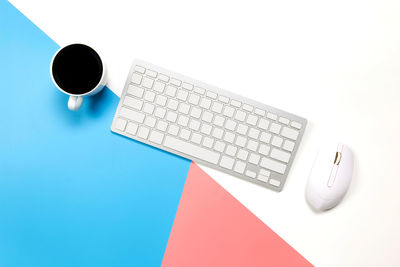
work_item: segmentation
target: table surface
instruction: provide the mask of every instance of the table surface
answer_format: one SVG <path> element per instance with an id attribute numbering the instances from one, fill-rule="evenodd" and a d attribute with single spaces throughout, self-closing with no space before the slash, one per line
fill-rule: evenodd
<path id="1" fill-rule="evenodd" d="M 279 194 L 206 167 L 201 167 L 227 190 L 305 257 L 317 266 L 391 266 L 400 265 L 397 241 L 400 237 L 400 210 L 398 149 L 400 145 L 400 106 L 400 2 L 387 0 L 361 1 L 352 0 L 326 1 L 247 1 L 246 5 L 225 1 L 98 1 L 11 0 L 15 6 L 60 45 L 76 42 L 88 43 L 97 49 L 107 63 L 109 78 L 108 85 L 117 95 L 121 94 L 133 58 L 139 58 L 205 82 L 305 117 L 310 121 L 283 191 Z M 348 193 L 341 204 L 330 212 L 314 213 L 304 199 L 305 184 L 318 148 L 330 135 L 349 145 L 355 154 L 355 169 L 352 183 Z"/>

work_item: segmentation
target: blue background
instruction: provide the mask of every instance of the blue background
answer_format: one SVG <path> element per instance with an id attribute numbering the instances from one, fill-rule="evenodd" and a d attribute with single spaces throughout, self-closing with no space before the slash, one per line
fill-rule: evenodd
<path id="1" fill-rule="evenodd" d="M 49 64 L 58 45 L 42 32 L 8 2 L 0 0 L 0 216 L 0 266 L 157 266 L 161 264 L 190 163 L 184 159 L 112 133 L 110 127 L 119 98 L 107 89 L 94 97 L 86 98 L 80 112 L 67 111 L 67 97 L 57 90 L 52 83 L 49 73 Z"/>

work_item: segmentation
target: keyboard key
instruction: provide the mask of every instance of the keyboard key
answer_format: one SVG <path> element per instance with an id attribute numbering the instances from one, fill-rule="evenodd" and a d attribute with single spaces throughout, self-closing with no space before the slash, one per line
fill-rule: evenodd
<path id="1" fill-rule="evenodd" d="M 237 158 L 241 159 L 242 160 L 246 161 L 248 156 L 248 152 L 242 149 L 239 149 L 238 153 L 237 154 Z"/>
<path id="2" fill-rule="evenodd" d="M 146 75 L 151 76 L 149 77 L 156 78 L 157 76 L 157 72 L 153 71 L 154 70 L 147 69 L 146 71 Z"/>
<path id="3" fill-rule="evenodd" d="M 166 97 L 162 95 L 158 95 L 156 98 L 156 104 L 160 105 L 161 106 L 165 106 L 167 101 L 167 97 Z"/>
<path id="4" fill-rule="evenodd" d="M 256 177 L 256 173 L 252 171 L 248 170 L 247 170 L 245 174 L 247 174 L 245 175 L 251 178 L 255 178 Z"/>
<path id="5" fill-rule="evenodd" d="M 239 109 L 236 113 L 235 118 L 238 120 L 243 122 L 245 120 L 246 114 L 246 113 L 240 110 Z"/>
<path id="6" fill-rule="evenodd" d="M 249 114 L 247 118 L 247 123 L 254 126 L 257 124 L 257 120 L 258 120 L 257 116 L 250 114 Z"/>
<path id="7" fill-rule="evenodd" d="M 176 88 L 176 87 L 169 85 L 167 85 L 166 88 L 165 94 L 171 97 L 175 97 L 177 89 Z"/>
<path id="8" fill-rule="evenodd" d="M 254 128 L 250 128 L 249 133 L 248 131 L 248 136 L 254 139 L 258 139 L 260 132 L 260 131 Z"/>
<path id="9" fill-rule="evenodd" d="M 115 123 L 115 128 L 121 131 L 125 131 L 125 126 L 126 128 L 127 121 L 121 118 L 118 118 Z"/>
<path id="10" fill-rule="evenodd" d="M 153 128 L 154 127 L 156 123 L 156 119 L 153 117 L 148 116 L 147 118 L 146 116 L 144 123 L 145 125 L 151 127 L 149 128 Z"/>
<path id="11" fill-rule="evenodd" d="M 216 151 L 223 152 L 225 148 L 225 144 L 224 143 L 220 141 L 216 141 L 214 145 L 214 148 Z"/>
<path id="12" fill-rule="evenodd" d="M 237 123 L 234 121 L 230 119 L 228 119 L 226 123 L 225 128 L 229 130 L 234 131 L 236 127 Z"/>
<path id="13" fill-rule="evenodd" d="M 262 144 L 261 144 L 259 148 L 259 153 L 265 156 L 267 156 L 270 150 L 270 146 Z"/>
<path id="14" fill-rule="evenodd" d="M 277 119 L 277 115 L 269 112 L 267 115 L 267 119 L 268 118 L 272 120 L 276 120 Z"/>
<path id="15" fill-rule="evenodd" d="M 257 180 L 258 180 L 265 183 L 268 183 L 269 174 L 268 175 L 262 174 L 261 175 L 261 171 L 259 175 L 258 173 Z M 267 172 L 270 173 L 267 171 L 265 172 Z"/>
<path id="16" fill-rule="evenodd" d="M 170 125 L 168 129 L 168 133 L 172 135 L 177 136 L 179 131 L 179 127 L 175 125 Z"/>
<path id="17" fill-rule="evenodd" d="M 272 123 L 270 128 L 270 132 L 277 134 L 279 134 L 281 127 L 281 125 L 274 123 Z"/>
<path id="18" fill-rule="evenodd" d="M 214 128 L 212 135 L 214 137 L 217 139 L 221 139 L 223 135 L 224 131 L 220 128 Z"/>
<path id="19" fill-rule="evenodd" d="M 302 125 L 300 123 L 293 121 L 291 123 L 292 128 L 293 127 L 299 129 L 301 129 Z"/>
<path id="20" fill-rule="evenodd" d="M 234 157 L 236 154 L 237 148 L 235 146 L 229 145 L 228 145 L 225 152 L 227 155 Z"/>
<path id="21" fill-rule="evenodd" d="M 254 112 L 254 113 L 263 117 L 264 115 L 265 117 L 266 112 L 263 110 L 256 108 Z"/>
<path id="22" fill-rule="evenodd" d="M 164 136 L 164 134 L 160 133 L 161 132 L 155 131 L 153 130 L 150 135 L 149 140 L 152 142 L 159 144 L 161 144 L 163 140 Z"/>
<path id="23" fill-rule="evenodd" d="M 192 90 L 196 93 L 203 95 L 205 93 L 205 89 L 198 87 L 194 87 L 194 90 Z"/>
<path id="24" fill-rule="evenodd" d="M 258 123 L 258 127 L 264 130 L 267 130 L 269 125 L 269 121 L 263 118 L 261 118 Z"/>
<path id="25" fill-rule="evenodd" d="M 299 134 L 299 131 L 286 127 L 284 127 L 282 131 L 281 135 L 287 138 L 294 140 L 296 140 Z"/>
<path id="26" fill-rule="evenodd" d="M 140 84 L 142 80 L 142 76 L 138 74 L 135 73 L 132 75 L 131 82 L 135 84 L 140 85 Z"/>
<path id="27" fill-rule="evenodd" d="M 181 129 L 180 133 L 179 134 L 180 137 L 186 140 L 190 140 L 189 139 L 191 132 L 189 130 L 185 129 Z"/>
<path id="28" fill-rule="evenodd" d="M 223 104 L 219 102 L 214 102 L 211 109 L 213 109 L 211 110 L 217 113 L 221 113 L 223 106 Z"/>
<path id="29" fill-rule="evenodd" d="M 243 104 L 242 108 L 247 111 L 250 112 L 254 111 L 253 110 L 253 107 L 252 106 L 247 104 Z"/>
<path id="30" fill-rule="evenodd" d="M 213 114 L 212 113 L 208 111 L 204 111 L 202 116 L 202 120 L 209 123 L 211 122 L 213 118 Z"/>
<path id="31" fill-rule="evenodd" d="M 137 65 L 134 67 L 134 70 L 140 73 L 144 74 L 146 70 L 144 67 Z"/>
<path id="32" fill-rule="evenodd" d="M 219 100 L 220 101 L 227 104 L 228 102 L 229 104 L 229 98 L 225 96 L 220 95 L 218 98 Z"/>
<path id="33" fill-rule="evenodd" d="M 234 163 L 234 159 L 226 156 L 223 156 L 221 157 L 220 166 L 227 169 L 232 169 Z"/>
<path id="34" fill-rule="evenodd" d="M 262 132 L 260 137 L 260 141 L 265 143 L 269 143 L 271 138 L 271 134 L 264 132 Z"/>
<path id="35" fill-rule="evenodd" d="M 198 119 L 199 117 L 200 119 L 201 112 L 202 112 L 200 108 L 196 107 L 192 107 L 190 114 L 191 116 Z"/>
<path id="36" fill-rule="evenodd" d="M 200 127 L 200 122 L 196 120 L 194 120 L 192 119 L 189 124 L 189 128 L 195 131 L 198 131 Z"/>
<path id="37" fill-rule="evenodd" d="M 237 145 L 241 147 L 245 147 L 247 140 L 248 139 L 242 136 L 237 136 L 235 143 Z"/>
<path id="38" fill-rule="evenodd" d="M 161 81 L 168 82 L 169 80 L 169 76 L 168 76 L 164 74 L 160 73 L 158 76 L 158 77 Z"/>
<path id="39" fill-rule="evenodd" d="M 244 135 L 246 135 L 247 134 L 248 126 L 243 124 L 239 124 L 237 130 L 238 133 Z"/>
<path id="40" fill-rule="evenodd" d="M 152 88 L 153 84 L 154 81 L 151 79 L 147 77 L 144 77 L 142 81 L 143 88 L 144 87 L 150 89 Z"/>
<path id="41" fill-rule="evenodd" d="M 215 99 L 217 98 L 217 94 L 213 92 L 209 91 L 207 91 L 206 94 L 206 96 L 210 98 Z"/>
<path id="42" fill-rule="evenodd" d="M 137 110 L 141 110 L 143 105 L 143 101 L 129 96 L 126 96 L 124 99 L 123 104 L 126 106 L 133 108 Z"/>
<path id="43" fill-rule="evenodd" d="M 143 113 L 132 110 L 128 108 L 122 107 L 119 112 L 119 115 L 128 119 L 131 120 L 135 121 L 139 123 L 143 123 L 145 116 Z"/>
<path id="44" fill-rule="evenodd" d="M 153 102 L 155 98 L 155 96 L 156 96 L 154 92 L 151 91 L 147 91 L 145 94 L 144 98 L 146 101 Z"/>
<path id="45" fill-rule="evenodd" d="M 277 161 L 267 158 L 263 157 L 260 163 L 260 166 L 262 166 L 262 167 L 273 171 L 282 174 L 284 174 L 286 169 L 286 165 Z"/>
<path id="46" fill-rule="evenodd" d="M 162 120 L 158 121 L 157 126 L 156 128 L 161 131 L 164 132 L 165 132 L 168 126 L 168 123 L 164 121 L 160 121 Z"/>
<path id="47" fill-rule="evenodd" d="M 246 166 L 246 163 L 241 161 L 237 161 L 234 168 L 234 171 L 239 173 L 242 174 L 243 174 L 244 171 Z"/>
<path id="48" fill-rule="evenodd" d="M 279 181 L 275 179 L 273 179 L 271 178 L 269 182 L 271 185 L 278 187 L 280 186 L 280 181 Z"/>
<path id="49" fill-rule="evenodd" d="M 178 111 L 184 114 L 188 114 L 190 109 L 190 106 L 188 104 L 184 103 L 180 103 L 179 106 Z"/>
<path id="50" fill-rule="evenodd" d="M 253 164 L 258 165 L 260 158 L 260 156 L 256 154 L 252 153 L 251 153 L 248 161 Z"/>
<path id="51" fill-rule="evenodd" d="M 145 103 L 143 109 L 144 112 L 150 114 L 152 114 L 154 110 L 155 106 L 151 104 L 147 103 Z"/>
<path id="52" fill-rule="evenodd" d="M 170 99 L 168 102 L 167 107 L 172 110 L 177 110 L 179 102 L 178 101 L 174 99 Z"/>
<path id="53" fill-rule="evenodd" d="M 214 119 L 214 124 L 217 126 L 222 127 L 224 125 L 225 119 L 225 118 L 219 115 L 216 115 Z"/>
<path id="54" fill-rule="evenodd" d="M 144 88 L 143 90 L 142 88 L 131 85 L 129 85 L 127 92 L 129 94 L 135 96 L 139 98 L 142 98 L 144 92 Z"/>
<path id="55" fill-rule="evenodd" d="M 163 108 L 157 107 L 154 113 L 155 116 L 159 118 L 164 118 L 165 114 L 166 114 L 166 110 Z"/>
<path id="56" fill-rule="evenodd" d="M 235 109 L 229 106 L 225 106 L 223 113 L 224 115 L 228 117 L 232 117 L 234 114 Z"/>
<path id="57" fill-rule="evenodd" d="M 264 175 L 264 176 L 269 177 L 270 175 L 270 171 L 264 169 L 260 169 L 259 174 Z"/>
<path id="58" fill-rule="evenodd" d="M 287 140 L 284 142 L 283 149 L 284 149 L 291 152 L 293 151 L 295 144 L 294 142 Z"/>
<path id="59" fill-rule="evenodd" d="M 248 149 L 252 151 L 257 151 L 258 145 L 258 143 L 257 142 L 253 140 L 249 140 L 247 146 Z"/>
<path id="60" fill-rule="evenodd" d="M 288 163 L 290 158 L 290 153 L 282 151 L 283 150 L 279 150 L 275 148 L 273 149 L 272 150 L 270 156 L 275 159 Z"/>
<path id="61" fill-rule="evenodd" d="M 235 136 L 236 135 L 230 132 L 225 132 L 224 139 L 225 141 L 229 143 L 233 143 Z"/>
<path id="62" fill-rule="evenodd" d="M 163 93 L 165 88 L 165 84 L 161 82 L 157 81 L 154 84 L 154 91 L 156 91 L 160 93 Z"/>
<path id="63" fill-rule="evenodd" d="M 214 139 L 209 137 L 205 137 L 203 140 L 203 144 L 205 147 L 212 148 L 214 141 Z"/>
<path id="64" fill-rule="evenodd" d="M 219 154 L 215 152 L 184 141 L 170 136 L 166 136 L 165 138 L 164 145 L 165 146 L 178 151 L 187 154 L 190 150 L 190 154 L 197 158 L 208 162 L 213 164 L 217 164 L 219 160 L 220 156 Z"/>
<path id="65" fill-rule="evenodd" d="M 175 122 L 177 118 L 177 113 L 170 111 L 168 111 L 166 119 L 167 119 L 167 121 L 171 122 Z"/>
<path id="66" fill-rule="evenodd" d="M 186 100 L 188 96 L 188 92 L 184 90 L 178 90 L 177 94 L 177 98 L 182 101 L 186 101 Z"/>
<path id="67" fill-rule="evenodd" d="M 260 174 L 257 176 L 257 180 L 267 183 L 269 178 L 266 176 Z"/>
<path id="68" fill-rule="evenodd" d="M 189 97 L 189 98 L 188 102 L 193 105 L 198 105 L 200 98 L 200 96 L 195 94 L 191 94 Z"/>
<path id="69" fill-rule="evenodd" d="M 178 124 L 184 127 L 186 127 L 187 126 L 189 121 L 189 117 L 182 115 L 180 115 L 178 119 Z"/>
<path id="70" fill-rule="evenodd" d="M 126 129 L 126 132 L 130 134 L 135 135 L 138 129 L 138 125 L 135 123 L 129 122 Z"/>
<path id="71" fill-rule="evenodd" d="M 283 124 L 288 125 L 290 120 L 284 117 L 280 117 L 279 120 L 279 122 Z"/>
<path id="72" fill-rule="evenodd" d="M 183 88 L 187 90 L 193 90 L 193 86 L 194 85 L 190 84 L 184 82 L 182 85 Z"/>
<path id="73" fill-rule="evenodd" d="M 200 104 L 201 107 L 205 109 L 209 109 L 211 105 L 211 100 L 207 98 L 202 98 Z"/>
<path id="74" fill-rule="evenodd" d="M 275 136 L 274 136 L 271 143 L 272 145 L 277 147 L 281 147 L 283 140 L 281 137 Z"/>
<path id="75" fill-rule="evenodd" d="M 193 133 L 191 139 L 192 142 L 198 144 L 200 144 L 202 140 L 202 136 L 201 135 L 197 133 Z"/>
<path id="76" fill-rule="evenodd" d="M 181 85 L 181 81 L 177 79 L 173 78 L 171 78 L 170 81 L 170 83 L 174 85 L 179 87 Z"/>
<path id="77" fill-rule="evenodd" d="M 231 105 L 235 107 L 240 108 L 241 104 L 241 102 L 236 100 L 231 100 Z"/>
<path id="78" fill-rule="evenodd" d="M 147 139 L 149 134 L 149 130 L 150 132 L 149 128 L 142 126 L 140 126 L 138 131 L 137 136 L 143 139 Z"/>
<path id="79" fill-rule="evenodd" d="M 208 135 L 211 133 L 212 128 L 213 127 L 207 124 L 203 124 L 201 127 L 201 130 L 200 130 L 203 134 Z"/>

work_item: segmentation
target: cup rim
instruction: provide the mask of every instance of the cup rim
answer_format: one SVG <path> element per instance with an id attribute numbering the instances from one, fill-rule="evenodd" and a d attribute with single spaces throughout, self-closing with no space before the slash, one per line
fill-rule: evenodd
<path id="1" fill-rule="evenodd" d="M 50 68 L 50 75 L 55 86 L 62 92 L 68 95 L 73 96 L 84 96 L 88 95 L 97 89 L 101 84 L 104 78 L 106 70 L 105 67 L 104 62 L 102 58 L 98 52 L 91 46 L 86 44 L 80 43 L 70 43 L 59 48 L 54 54 L 51 61 Z M 54 60 L 55 58 L 61 50 L 69 46 L 74 45 L 78 45 L 76 44 L 86 46 L 92 49 L 96 52 L 100 59 L 102 66 L 103 72 L 102 70 L 102 75 L 99 81 L 94 88 L 90 90 L 90 91 L 83 94 L 74 94 L 67 92 L 60 87 L 55 80 L 54 77 L 52 69 Z"/>

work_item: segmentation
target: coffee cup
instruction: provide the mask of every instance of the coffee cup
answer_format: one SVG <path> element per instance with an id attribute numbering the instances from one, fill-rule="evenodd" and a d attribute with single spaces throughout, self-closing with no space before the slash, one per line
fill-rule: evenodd
<path id="1" fill-rule="evenodd" d="M 103 61 L 97 52 L 89 46 L 83 44 L 75 43 L 63 47 L 58 50 L 53 57 L 50 67 L 50 74 L 55 85 L 60 91 L 68 95 L 69 95 L 68 106 L 69 110 L 78 110 L 82 104 L 84 96 L 94 95 L 102 90 L 106 84 L 106 69 Z"/>

